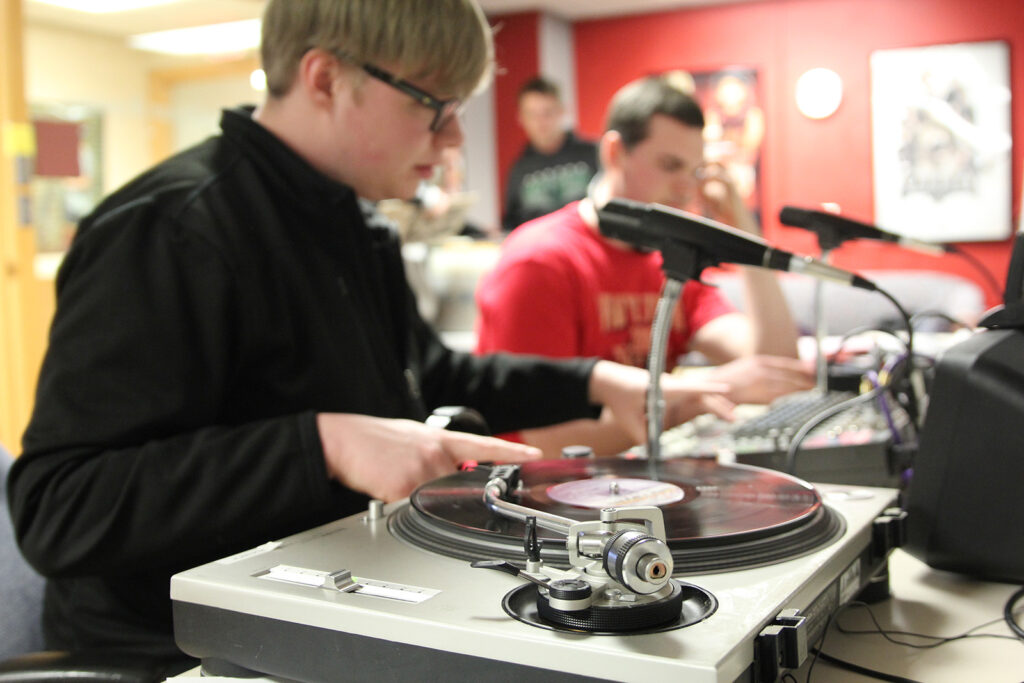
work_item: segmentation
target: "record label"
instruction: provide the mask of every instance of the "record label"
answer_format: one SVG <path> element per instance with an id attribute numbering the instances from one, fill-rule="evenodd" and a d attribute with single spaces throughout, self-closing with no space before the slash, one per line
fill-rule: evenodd
<path id="1" fill-rule="evenodd" d="M 671 483 L 642 479 L 613 477 L 575 480 L 553 485 L 547 491 L 549 498 L 562 504 L 586 508 L 597 509 L 612 507 L 639 506 L 663 506 L 683 500 L 684 496 L 683 489 Z"/>

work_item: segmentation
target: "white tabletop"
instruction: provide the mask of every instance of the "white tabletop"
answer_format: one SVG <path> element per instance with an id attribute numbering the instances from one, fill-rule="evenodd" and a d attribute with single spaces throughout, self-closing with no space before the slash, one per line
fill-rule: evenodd
<path id="1" fill-rule="evenodd" d="M 1011 584 L 986 582 L 934 569 L 898 549 L 890 557 L 891 598 L 872 605 L 871 610 L 883 628 L 936 636 L 952 637 L 991 621 L 995 622 L 974 632 L 1013 636 L 1002 617 L 1006 600 L 1020 587 Z M 892 643 L 879 634 L 854 635 L 838 632 L 834 622 L 824 641 L 824 652 L 859 666 L 925 683 L 960 683 L 980 681 L 987 683 L 1019 683 L 1024 680 L 1024 641 L 1004 638 L 966 638 L 928 649 L 917 649 Z M 870 679 L 819 660 L 811 672 L 810 682 L 862 683 Z M 850 607 L 841 612 L 836 622 L 848 630 L 876 630 L 867 611 L 861 607 Z M 892 634 L 893 639 L 926 645 L 935 640 Z M 810 661 L 796 673 L 796 679 L 802 683 L 807 680 Z M 1016 609 L 1018 623 L 1024 622 L 1024 600 Z"/>

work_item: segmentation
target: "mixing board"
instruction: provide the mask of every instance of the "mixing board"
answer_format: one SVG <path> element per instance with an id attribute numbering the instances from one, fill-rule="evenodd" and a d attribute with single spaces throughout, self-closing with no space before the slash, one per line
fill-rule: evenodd
<path id="1" fill-rule="evenodd" d="M 788 471 L 787 454 L 793 439 L 805 424 L 823 412 L 854 398 L 855 392 L 831 391 L 827 392 L 809 391 L 784 396 L 769 406 L 740 406 L 737 422 L 729 422 L 707 415 L 665 432 L 662 438 L 663 457 L 713 457 L 722 462 L 737 462 Z M 899 482 L 899 468 L 894 461 L 892 426 L 901 436 L 909 421 L 905 412 L 893 406 L 888 419 L 875 400 L 856 404 L 826 419 L 809 431 L 796 452 L 791 473 L 808 481 L 879 486 L 896 486 Z"/>

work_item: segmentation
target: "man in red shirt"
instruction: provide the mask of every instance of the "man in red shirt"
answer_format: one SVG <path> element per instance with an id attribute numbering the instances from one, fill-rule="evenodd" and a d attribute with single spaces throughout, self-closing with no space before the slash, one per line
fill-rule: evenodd
<path id="1" fill-rule="evenodd" d="M 643 252 L 600 235 L 595 207 L 617 197 L 687 209 L 695 202 L 715 219 L 757 235 L 760 229 L 721 167 L 704 164 L 702 131 L 705 120 L 697 102 L 668 76 L 650 76 L 626 85 L 613 99 L 599 149 L 602 171 L 593 183 L 588 197 L 517 228 L 505 242 L 497 267 L 478 286 L 478 352 L 508 351 L 559 357 L 594 356 L 636 366 L 645 365 L 655 307 L 664 281 L 660 254 Z M 788 392 L 813 387 L 811 368 L 796 359 L 797 331 L 773 273 L 755 268 L 741 268 L 747 314 L 736 311 L 715 289 L 694 281 L 687 282 L 669 334 L 668 368 L 686 351 L 698 351 L 717 365 L 708 378 L 731 386 L 728 397 L 735 402 L 764 403 Z M 564 444 L 585 443 L 599 454 L 614 454 L 632 445 L 632 440 L 608 419 L 578 421 L 520 433 L 525 442 L 541 447 L 549 457 L 557 455 Z"/>

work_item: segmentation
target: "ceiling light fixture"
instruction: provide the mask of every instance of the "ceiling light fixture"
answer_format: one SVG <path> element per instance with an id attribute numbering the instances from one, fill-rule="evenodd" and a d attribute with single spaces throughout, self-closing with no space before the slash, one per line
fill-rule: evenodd
<path id="1" fill-rule="evenodd" d="M 129 44 L 134 48 L 147 51 L 183 56 L 188 55 L 199 55 L 239 53 L 255 49 L 260 43 L 261 19 L 250 19 L 246 20 L 134 35 L 129 37 Z"/>
<path id="2" fill-rule="evenodd" d="M 38 3 L 91 14 L 102 14 L 135 10 L 160 5 L 170 4 L 181 0 L 33 0 Z"/>

